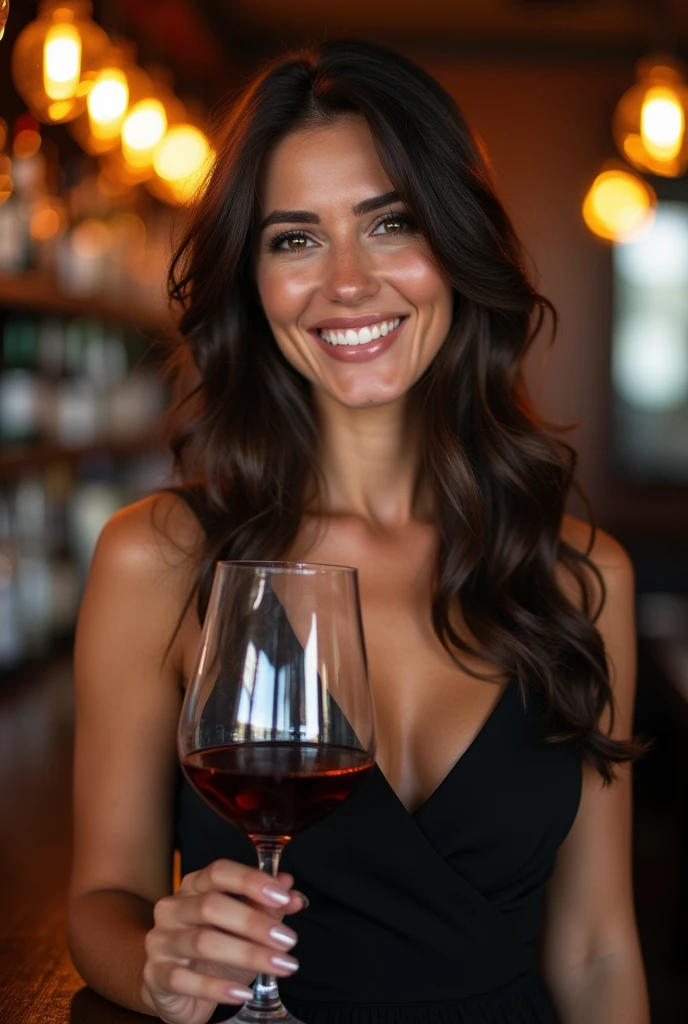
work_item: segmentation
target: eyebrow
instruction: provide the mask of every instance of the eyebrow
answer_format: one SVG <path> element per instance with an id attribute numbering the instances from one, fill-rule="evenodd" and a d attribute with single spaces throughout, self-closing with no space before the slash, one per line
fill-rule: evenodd
<path id="1" fill-rule="evenodd" d="M 321 222 L 317 213 L 303 210 L 275 210 L 266 217 L 260 224 L 260 231 L 271 225 L 285 223 L 310 224 L 317 224 Z M 388 192 L 365 200 L 352 207 L 352 211 L 355 216 L 365 215 L 399 200 L 399 194 L 395 191 Z"/>

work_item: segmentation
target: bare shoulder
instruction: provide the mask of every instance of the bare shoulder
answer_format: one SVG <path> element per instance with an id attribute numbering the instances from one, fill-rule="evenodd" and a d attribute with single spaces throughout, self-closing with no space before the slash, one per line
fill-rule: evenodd
<path id="1" fill-rule="evenodd" d="M 143 632 L 152 647 L 165 648 L 164 640 L 173 634 L 196 574 L 198 554 L 203 537 L 200 525 L 186 503 L 171 492 L 161 492 L 123 508 L 103 526 L 94 552 L 81 609 L 77 637 L 77 653 L 89 636 L 101 637 L 103 621 L 122 623 L 122 633 L 131 638 Z"/>
<path id="2" fill-rule="evenodd" d="M 620 543 L 608 533 L 598 528 L 594 532 L 594 540 L 592 526 L 583 520 L 570 515 L 564 515 L 562 523 L 561 537 L 569 545 L 582 553 L 587 553 L 591 560 L 601 572 L 632 572 L 632 565 L 629 555 Z"/>
<path id="3" fill-rule="evenodd" d="M 612 600 L 633 594 L 634 586 L 634 574 L 632 562 L 624 547 L 608 533 L 599 529 L 593 530 L 590 524 L 573 516 L 565 515 L 562 522 L 561 539 L 578 553 L 585 555 L 597 571 L 603 582 L 607 598 Z M 597 606 L 601 597 L 600 582 L 593 569 L 589 568 L 585 572 L 586 580 L 592 599 L 593 608 Z M 574 588 L 568 572 L 561 572 L 560 581 L 568 596 L 572 599 Z"/>
<path id="4" fill-rule="evenodd" d="M 105 525 L 99 537 L 94 562 L 107 561 L 110 569 L 139 573 L 143 576 L 181 568 L 184 563 L 192 560 L 202 541 L 202 531 L 198 521 L 184 501 L 172 492 L 160 492 L 121 509 Z"/>

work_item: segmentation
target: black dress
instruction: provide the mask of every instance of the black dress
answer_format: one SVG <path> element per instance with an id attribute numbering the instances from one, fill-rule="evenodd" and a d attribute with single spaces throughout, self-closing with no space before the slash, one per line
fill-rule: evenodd
<path id="1" fill-rule="evenodd" d="M 481 732 L 426 802 L 413 815 L 407 811 L 377 766 L 352 799 L 288 844 L 280 867 L 294 875 L 296 887 L 310 898 L 309 908 L 288 920 L 300 937 L 295 952 L 301 965 L 295 975 L 279 982 L 283 1003 L 306 1024 L 556 1024 L 556 1014 L 536 970 L 536 947 L 541 928 L 544 891 L 558 849 L 575 819 L 581 792 L 581 756 L 569 747 L 545 745 L 541 698 L 532 692 L 524 709 L 515 680 L 510 682 Z M 212 811 L 180 774 L 176 813 L 176 839 L 184 875 L 222 857 L 256 864 L 252 842 Z M 218 1010 L 212 1020 L 226 1020 L 237 1008 Z M 194 494 L 181 494 L 198 515 Z"/>

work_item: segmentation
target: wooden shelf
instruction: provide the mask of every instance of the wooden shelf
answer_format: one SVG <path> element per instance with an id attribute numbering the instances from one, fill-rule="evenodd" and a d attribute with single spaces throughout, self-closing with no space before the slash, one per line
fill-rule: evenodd
<path id="1" fill-rule="evenodd" d="M 157 334 L 171 331 L 172 317 L 162 305 L 158 308 L 112 299 L 106 296 L 85 298 L 68 295 L 58 290 L 54 281 L 49 275 L 38 271 L 32 271 L 14 276 L 0 274 L 0 307 L 10 308 L 56 315 L 78 316 L 119 323 L 141 331 L 145 334 Z"/>
<path id="2" fill-rule="evenodd" d="M 162 453 L 167 450 L 160 431 L 143 437 L 126 440 L 105 440 L 88 445 L 65 448 L 54 444 L 41 442 L 25 445 L 12 446 L 3 444 L 0 453 L 0 480 L 7 480 L 26 472 L 44 469 L 56 463 L 66 463 L 72 465 L 90 456 L 109 456 L 115 458 L 125 458 L 133 455 L 157 452 Z"/>

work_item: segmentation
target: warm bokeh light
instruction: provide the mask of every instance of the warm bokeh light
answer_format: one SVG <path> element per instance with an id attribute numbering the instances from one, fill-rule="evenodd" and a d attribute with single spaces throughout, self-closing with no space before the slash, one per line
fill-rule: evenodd
<path id="1" fill-rule="evenodd" d="M 154 150 L 163 137 L 167 127 L 167 118 L 165 108 L 159 100 L 151 98 L 141 101 L 133 106 L 125 118 L 122 128 L 122 151 L 127 162 L 138 169 L 152 165 Z"/>
<path id="2" fill-rule="evenodd" d="M 74 100 L 66 100 L 62 101 L 55 101 L 48 106 L 46 112 L 47 120 L 57 123 L 64 121 L 72 114 L 76 106 Z"/>
<path id="3" fill-rule="evenodd" d="M 106 225 L 100 220 L 93 218 L 89 218 L 78 224 L 71 233 L 72 248 L 76 255 L 85 259 L 90 259 L 102 255 L 109 247 L 111 242 L 110 233 Z"/>
<path id="4" fill-rule="evenodd" d="M 14 186 L 11 175 L 12 163 L 10 157 L 4 153 L 0 153 L 0 205 L 7 201 L 12 194 Z"/>
<path id="5" fill-rule="evenodd" d="M 202 169 L 207 161 L 210 149 L 208 142 L 202 131 L 189 123 L 171 127 L 156 149 L 154 156 L 154 165 L 157 175 L 168 181 L 176 181 L 187 178 Z"/>
<path id="6" fill-rule="evenodd" d="M 41 0 L 35 19 L 27 23 L 18 34 L 11 51 L 11 72 L 15 86 L 30 112 L 40 121 L 50 123 L 62 123 L 77 117 L 85 110 L 87 93 L 95 73 L 104 65 L 103 56 L 111 45 L 107 33 L 91 19 L 92 5 L 89 0 Z"/>
<path id="7" fill-rule="evenodd" d="M 180 179 L 168 183 L 171 188 L 176 204 L 187 205 L 196 201 L 200 196 L 214 161 L 215 152 L 209 151 L 205 161 L 196 171 Z"/>
<path id="8" fill-rule="evenodd" d="M 688 138 L 686 134 L 686 118 L 688 114 L 688 73 L 684 65 L 674 58 L 663 54 L 641 60 L 637 68 L 638 81 L 620 98 L 614 114 L 613 133 L 618 149 L 631 165 L 639 170 L 667 177 L 680 177 L 688 168 Z"/>
<path id="9" fill-rule="evenodd" d="M 31 128 L 20 130 L 15 137 L 13 144 L 13 152 L 16 157 L 21 158 L 32 156 L 41 148 L 41 137 L 38 131 Z"/>
<path id="10" fill-rule="evenodd" d="M 50 28 L 45 38 L 43 58 L 43 83 L 46 94 L 53 100 L 66 100 L 74 96 L 81 75 L 81 54 L 82 46 L 79 32 L 71 22 L 72 12 L 65 8 L 64 15 L 70 19 L 56 24 Z"/>
<path id="11" fill-rule="evenodd" d="M 641 109 L 640 122 L 640 135 L 645 148 L 651 155 L 660 160 L 673 160 L 681 150 L 685 131 L 685 113 L 678 97 L 674 91 L 666 87 L 656 87 L 648 90 Z"/>
<path id="12" fill-rule="evenodd" d="M 629 241 L 635 238 L 652 223 L 653 213 L 656 203 L 656 195 L 649 185 L 634 174 L 621 169 L 608 169 L 597 176 L 585 198 L 582 212 L 586 224 L 593 233 L 602 238 L 619 242 Z"/>
<path id="13" fill-rule="evenodd" d="M 0 206 L 9 199 L 13 191 L 13 180 L 9 174 L 0 172 Z"/>
<path id="14" fill-rule="evenodd" d="M 87 103 L 90 130 L 97 139 L 111 139 L 119 134 L 129 101 L 129 89 L 126 75 L 119 68 L 107 68 L 99 72 L 88 94 Z"/>
<path id="15" fill-rule="evenodd" d="M 32 238 L 38 241 L 47 241 L 60 233 L 64 228 L 62 211 L 54 200 L 47 198 L 37 204 L 32 213 L 29 228 Z"/>
<path id="16" fill-rule="evenodd" d="M 175 126 L 169 130 L 157 148 L 154 155 L 154 168 L 157 173 L 146 181 L 147 188 L 158 198 L 171 205 L 191 205 L 201 196 L 215 159 L 215 153 L 212 149 L 204 132 L 192 124 L 184 123 Z"/>

